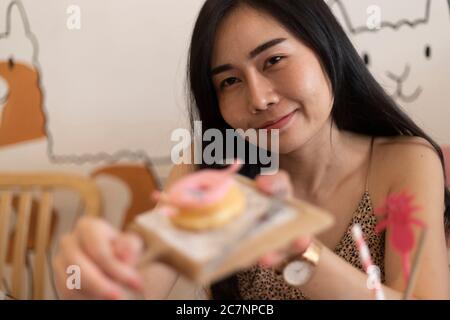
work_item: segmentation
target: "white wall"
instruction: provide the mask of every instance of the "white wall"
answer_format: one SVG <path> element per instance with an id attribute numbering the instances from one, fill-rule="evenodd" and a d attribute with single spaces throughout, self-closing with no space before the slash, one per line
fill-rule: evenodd
<path id="1" fill-rule="evenodd" d="M 54 139 L 54 154 L 73 154 L 96 153 L 100 151 L 111 153 L 124 149 L 145 149 L 151 157 L 168 156 L 170 148 L 168 143 L 171 131 L 175 128 L 186 125 L 183 90 L 187 47 L 193 22 L 202 0 L 180 1 L 175 0 L 153 1 L 133 0 L 129 1 L 109 0 L 68 0 L 49 1 L 23 0 L 32 31 L 36 35 L 39 45 L 38 61 L 42 71 L 42 86 L 45 91 L 45 107 L 48 113 L 49 129 Z M 70 15 L 65 12 L 70 5 L 77 5 L 81 10 L 81 30 L 70 30 L 65 26 Z M 18 54 L 19 47 L 1 45 L 0 59 L 11 54 Z M 8 1 L 0 1 L 0 14 L 3 22 Z M 30 62 L 31 52 L 19 52 Z M 17 19 L 12 26 L 19 28 Z"/>
<path id="2" fill-rule="evenodd" d="M 0 40 L 0 60 L 12 55 L 20 57 L 29 64 L 39 65 L 41 72 L 41 87 L 44 94 L 43 106 L 47 112 L 48 130 L 54 141 L 52 154 L 59 155 L 112 154 L 116 152 L 141 150 L 156 162 L 170 154 L 170 133 L 174 128 L 187 126 L 184 95 L 185 65 L 189 38 L 194 20 L 203 0 L 128 1 L 112 0 L 69 0 L 49 1 L 22 0 L 30 25 L 31 32 L 35 34 L 39 47 L 35 62 L 32 58 L 33 49 L 20 32 L 22 28 L 19 16 L 15 15 L 12 26 L 16 37 Z M 361 53 L 368 52 L 371 60 L 370 68 L 389 93 L 394 91 L 393 82 L 386 77 L 387 70 L 400 75 L 407 64 L 411 66 L 410 76 L 404 84 L 404 94 L 410 94 L 420 87 L 423 93 L 412 104 L 398 99 L 400 104 L 441 143 L 450 143 L 450 130 L 447 123 L 450 118 L 450 91 L 448 87 L 450 68 L 450 11 L 446 0 L 432 0 L 432 11 L 429 23 L 412 28 L 405 25 L 394 31 L 390 28 L 383 28 L 379 33 L 365 32 L 357 35 L 349 34 Z M 335 12 L 341 16 L 336 2 L 342 2 L 348 12 L 353 26 L 364 25 L 369 17 L 365 10 L 371 5 L 380 5 L 383 21 L 397 22 L 402 19 L 413 20 L 425 16 L 426 0 L 382 0 L 338 1 L 330 0 Z M 66 25 L 71 15 L 66 12 L 72 4 L 81 9 L 81 30 L 69 30 Z M 5 17 L 9 0 L 1 0 L 0 5 L 0 17 Z M 423 49 L 429 44 L 432 49 L 432 60 L 426 60 Z M 5 26 L 0 22 L 0 33 Z"/>
<path id="3" fill-rule="evenodd" d="M 402 93 L 406 96 L 414 96 L 411 101 L 396 97 L 396 101 L 434 138 L 440 143 L 450 145 L 450 0 L 398 0 L 394 1 L 382 0 L 364 0 L 354 1 L 348 0 L 336 1 L 330 0 L 330 4 L 361 55 L 368 54 L 370 59 L 369 68 L 390 95 L 394 95 L 399 87 L 393 79 L 387 75 L 388 72 L 398 77 L 405 76 L 402 85 Z M 382 26 L 379 30 L 358 32 L 358 29 L 366 27 L 367 23 L 373 22 L 373 11 L 367 12 L 367 8 L 374 5 L 380 8 Z M 430 49 L 431 55 L 428 59 L 425 54 L 427 45 Z M 350 20 L 344 19 L 346 11 Z M 344 12 L 338 4 L 343 4 Z M 415 93 L 420 93 L 415 99 Z"/>
<path id="4" fill-rule="evenodd" d="M 74 172 L 87 175 L 117 160 L 117 164 L 128 164 L 145 167 L 147 157 L 157 164 L 159 176 L 164 178 L 170 165 L 167 158 L 173 145 L 170 141 L 170 134 L 173 129 L 187 126 L 184 93 L 185 68 L 188 43 L 194 21 L 203 0 L 22 0 L 25 16 L 17 10 L 13 10 L 11 34 L 1 35 L 6 29 L 6 9 L 11 0 L 0 0 L 0 64 L 6 62 L 12 56 L 19 62 L 40 70 L 41 81 L 35 85 L 43 95 L 42 107 L 46 114 L 47 128 L 46 137 L 0 147 L 0 171 L 23 170 L 48 170 Z M 370 69 L 390 94 L 395 91 L 394 83 L 386 76 L 386 72 L 401 74 L 409 64 L 410 74 L 403 84 L 404 94 L 410 94 L 420 87 L 421 94 L 411 102 L 396 99 L 439 143 L 450 144 L 450 10 L 447 0 L 432 0 L 429 20 L 411 27 L 400 20 L 412 21 L 425 17 L 426 0 L 329 0 L 331 5 L 361 54 L 368 53 L 371 61 Z M 96 179 L 101 188 L 107 218 L 119 226 L 123 215 L 133 200 L 129 188 L 119 180 L 105 176 Z M 353 33 L 351 27 L 364 26 L 371 15 L 365 11 L 371 4 L 380 6 L 383 21 L 398 25 L 397 29 L 386 27 L 377 32 Z M 66 12 L 72 4 L 81 9 L 81 30 L 68 30 L 66 21 L 72 16 Z M 0 74 L 0 119 L 9 101 L 3 99 L 10 89 Z M 77 202 L 59 200 L 58 207 L 74 211 Z M 352 24 L 345 22 L 339 4 L 343 4 Z M 432 58 L 427 60 L 424 53 L 426 45 L 431 46 Z M 85 156 L 103 154 L 100 158 L 88 162 Z M 66 229 L 73 219 L 73 212 L 70 221 L 63 221 L 61 230 Z M 144 157 L 133 157 L 139 149 Z M 23 25 L 29 21 L 29 30 Z"/>

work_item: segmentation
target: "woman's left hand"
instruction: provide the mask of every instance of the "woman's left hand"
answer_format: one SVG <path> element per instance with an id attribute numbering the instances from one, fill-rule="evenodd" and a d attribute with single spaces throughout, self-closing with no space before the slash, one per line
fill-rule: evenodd
<path id="1" fill-rule="evenodd" d="M 256 184 L 259 189 L 265 193 L 272 196 L 275 195 L 281 195 L 285 198 L 293 197 L 293 187 L 289 175 L 284 171 L 281 170 L 274 175 L 268 176 L 258 176 L 256 179 Z M 291 245 L 286 248 L 265 254 L 259 261 L 259 265 L 263 267 L 274 267 L 279 265 L 289 257 L 296 253 L 299 254 L 303 253 L 308 247 L 312 240 L 312 237 L 300 237 L 291 243 Z"/>

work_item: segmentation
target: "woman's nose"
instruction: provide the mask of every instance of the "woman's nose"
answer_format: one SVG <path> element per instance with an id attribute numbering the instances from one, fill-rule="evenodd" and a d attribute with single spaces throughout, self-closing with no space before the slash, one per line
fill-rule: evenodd
<path id="1" fill-rule="evenodd" d="M 266 110 L 275 105 L 279 103 L 279 97 L 276 93 L 272 84 L 269 80 L 260 75 L 256 74 L 249 77 L 248 82 L 248 103 L 250 111 L 253 114 Z"/>

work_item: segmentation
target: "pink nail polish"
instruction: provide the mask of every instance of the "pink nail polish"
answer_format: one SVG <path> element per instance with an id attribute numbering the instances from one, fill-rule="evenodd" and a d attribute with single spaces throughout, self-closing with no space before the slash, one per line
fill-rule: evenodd
<path id="1" fill-rule="evenodd" d="M 168 217 L 171 217 L 176 215 L 177 213 L 177 211 L 169 207 L 163 207 L 159 209 L 162 211 L 160 211 L 162 215 L 164 215 Z"/>
<path id="2" fill-rule="evenodd" d="M 293 242 L 294 249 L 296 249 L 296 250 L 301 252 L 298 253 L 301 253 L 306 250 L 311 241 L 305 241 L 305 239 L 298 239 Z"/>
<path id="3" fill-rule="evenodd" d="M 130 281 L 129 282 L 129 286 L 134 289 L 140 292 L 144 290 L 143 289 L 142 281 L 138 279 L 134 279 Z"/>
<path id="4" fill-rule="evenodd" d="M 120 300 L 122 295 L 120 294 L 122 293 L 116 292 L 112 292 L 107 294 L 107 299 L 110 300 Z"/>
<path id="5" fill-rule="evenodd" d="M 272 264 L 274 259 L 273 259 L 272 255 L 267 255 L 260 259 L 259 264 L 261 267 L 265 268 L 269 268 Z"/>

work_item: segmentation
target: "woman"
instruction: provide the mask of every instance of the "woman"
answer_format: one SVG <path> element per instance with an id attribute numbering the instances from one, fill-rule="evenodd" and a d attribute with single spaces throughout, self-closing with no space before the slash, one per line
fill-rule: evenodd
<path id="1" fill-rule="evenodd" d="M 372 299 L 372 294 L 366 287 L 367 278 L 362 271 L 349 232 L 350 225 L 357 222 L 362 225 L 376 264 L 380 267 L 386 299 L 400 299 L 405 288 L 400 260 L 383 234 L 376 234 L 374 228 L 377 220 L 372 209 L 380 206 L 388 195 L 407 190 L 415 196 L 415 202 L 423 208 L 414 217 L 425 222 L 429 228 L 423 261 L 413 296 L 418 299 L 449 299 L 450 293 L 445 238 L 450 210 L 450 195 L 445 186 L 441 150 L 383 91 L 369 72 L 325 3 L 317 0 L 207 0 L 201 11 L 194 30 L 190 51 L 189 76 L 192 96 L 191 119 L 200 118 L 204 129 L 217 128 L 224 132 L 228 128 L 280 130 L 279 152 L 280 172 L 273 176 L 259 176 L 257 182 L 261 189 L 269 193 L 285 192 L 287 196 L 295 196 L 325 208 L 335 216 L 336 225 L 315 239 L 301 238 L 293 246 L 301 254 L 315 248 L 317 255 L 313 270 L 301 287 L 290 287 L 276 271 L 287 255 L 282 251 L 266 255 L 259 264 L 212 286 L 212 298 L 277 299 Z M 147 267 L 144 280 L 134 267 L 142 252 L 142 244 L 135 235 L 119 233 L 103 221 L 85 218 L 80 221 L 72 234 L 64 237 L 54 264 L 59 291 L 65 298 L 121 298 L 125 288 L 145 291 L 148 298 L 166 298 L 177 277 L 175 272 L 161 265 Z M 70 264 L 80 265 L 83 271 L 83 289 L 75 292 L 64 289 L 65 269 Z M 196 168 L 186 165 L 174 167 L 169 184 Z M 244 166 L 243 173 L 252 177 L 258 174 L 258 166 Z"/>

